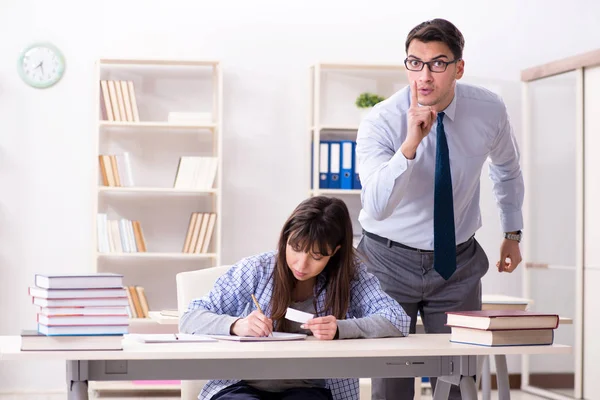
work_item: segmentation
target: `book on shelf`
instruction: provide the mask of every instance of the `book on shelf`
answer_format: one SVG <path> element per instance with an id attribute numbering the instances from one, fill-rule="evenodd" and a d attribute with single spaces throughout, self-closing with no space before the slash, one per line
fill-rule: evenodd
<path id="1" fill-rule="evenodd" d="M 133 81 L 127 80 L 100 80 L 101 96 L 100 102 L 102 113 L 102 119 L 111 121 L 139 122 L 139 113 Z"/>
<path id="2" fill-rule="evenodd" d="M 127 311 L 130 318 L 149 318 L 149 307 L 147 298 L 145 292 L 144 288 L 141 286 L 128 286 L 127 288 L 128 306 Z"/>
<path id="3" fill-rule="evenodd" d="M 121 154 L 102 154 L 98 155 L 100 170 L 100 174 L 103 186 L 116 187 L 131 187 L 135 186 L 132 171 L 130 153 L 128 152 L 124 152 Z"/>
<path id="4" fill-rule="evenodd" d="M 519 310 L 485 310 L 481 311 L 447 312 L 447 325 L 451 327 L 450 341 L 459 343 L 490 346 L 544 345 L 552 344 L 554 339 L 554 330 L 559 326 L 559 316 L 555 314 L 550 314 Z"/>
<path id="5" fill-rule="evenodd" d="M 212 212 L 195 212 L 191 214 L 187 232 L 183 247 L 183 253 L 206 254 L 209 248 L 215 227 L 217 215 Z"/>
<path id="6" fill-rule="evenodd" d="M 28 293 L 32 299 L 32 303 L 37 306 L 36 321 L 37 328 L 34 332 L 24 331 L 21 338 L 23 350 L 76 349 L 121 349 L 121 337 L 128 332 L 129 320 L 127 309 L 127 290 L 123 287 L 122 274 L 78 274 L 35 274 L 34 285 L 28 288 Z M 39 336 L 69 336 L 72 340 L 72 345 L 65 340 L 44 339 Z M 115 339 L 85 339 L 89 336 L 115 336 Z M 37 286 L 38 281 L 42 287 Z"/>
<path id="7" fill-rule="evenodd" d="M 208 190 L 212 189 L 216 175 L 218 164 L 218 157 L 208 157 L 182 156 L 179 160 L 174 183 L 174 188 L 181 189 L 185 189 Z"/>
<path id="8" fill-rule="evenodd" d="M 117 220 L 108 220 L 107 213 L 97 213 L 97 243 L 98 251 L 102 253 L 126 253 L 147 252 L 146 243 L 140 222 L 122 218 Z"/>

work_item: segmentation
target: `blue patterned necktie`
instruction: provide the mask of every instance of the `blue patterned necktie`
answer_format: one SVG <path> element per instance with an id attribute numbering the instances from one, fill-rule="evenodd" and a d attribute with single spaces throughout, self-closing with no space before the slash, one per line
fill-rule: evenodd
<path id="1" fill-rule="evenodd" d="M 437 116 L 437 142 L 435 172 L 434 199 L 434 268 L 446 281 L 450 278 L 456 269 L 456 249 L 452 184 L 448 146 L 443 124 L 444 113 L 440 112 Z"/>

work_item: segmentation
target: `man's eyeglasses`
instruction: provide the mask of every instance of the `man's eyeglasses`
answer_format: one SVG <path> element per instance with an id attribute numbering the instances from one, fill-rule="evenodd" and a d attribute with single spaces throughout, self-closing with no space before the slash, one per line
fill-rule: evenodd
<path id="1" fill-rule="evenodd" d="M 403 60 L 406 68 L 411 71 L 421 71 L 426 64 L 432 73 L 440 73 L 445 72 L 449 64 L 453 64 L 461 60 L 457 59 L 448 62 L 440 60 L 434 60 L 427 62 L 422 61 L 417 59 L 407 59 Z"/>

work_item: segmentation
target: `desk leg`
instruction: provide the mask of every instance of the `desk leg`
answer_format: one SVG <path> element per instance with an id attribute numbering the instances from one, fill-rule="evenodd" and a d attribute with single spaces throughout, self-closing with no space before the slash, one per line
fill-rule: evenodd
<path id="1" fill-rule="evenodd" d="M 475 378 L 468 376 L 463 376 L 460 381 L 461 398 L 465 400 L 477 400 L 477 389 L 475 383 Z"/>
<path id="2" fill-rule="evenodd" d="M 436 383 L 435 388 L 433 395 L 433 400 L 447 400 L 449 396 L 451 387 L 451 383 L 446 381 L 439 378 L 438 378 Z"/>
<path id="3" fill-rule="evenodd" d="M 510 400 L 510 386 L 508 374 L 507 365 L 506 355 L 495 355 L 496 374 L 497 378 L 498 392 L 498 400 Z"/>
<path id="4" fill-rule="evenodd" d="M 481 381 L 482 400 L 491 400 L 491 375 L 490 356 L 482 356 Z"/>
<path id="5" fill-rule="evenodd" d="M 67 361 L 67 388 L 68 400 L 88 400 L 88 365 L 87 361 Z"/>

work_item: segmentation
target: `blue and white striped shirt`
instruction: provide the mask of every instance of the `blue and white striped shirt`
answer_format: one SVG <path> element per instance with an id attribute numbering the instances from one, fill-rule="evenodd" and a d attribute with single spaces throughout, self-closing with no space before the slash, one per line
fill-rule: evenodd
<path id="1" fill-rule="evenodd" d="M 376 105 L 359 127 L 356 150 L 358 171 L 363 189 L 361 197 L 363 207 L 358 218 L 364 230 L 415 248 L 433 250 L 433 213 L 437 123 L 433 124 L 430 133 L 420 142 L 414 160 L 407 160 L 399 149 L 407 135 L 407 112 L 410 106 L 410 87 L 408 86 L 386 100 Z M 450 157 L 456 237 L 457 244 L 465 242 L 482 226 L 479 206 L 481 173 L 485 160 L 490 157 L 489 175 L 493 183 L 493 189 L 500 211 L 501 225 L 505 232 L 523 229 L 522 207 L 524 194 L 524 184 L 519 162 L 519 151 L 504 103 L 499 96 L 486 89 L 457 82 L 453 100 L 444 111 L 445 115 L 443 122 L 447 138 Z"/>
<path id="2" fill-rule="evenodd" d="M 254 293 L 261 308 L 266 315 L 271 316 L 270 302 L 273 290 L 272 274 L 276 262 L 277 252 L 273 251 L 245 258 L 231 267 L 223 276 L 219 277 L 210 293 L 203 297 L 192 300 L 180 321 L 180 331 L 187 333 L 207 334 L 206 327 L 194 323 L 194 310 L 207 310 L 213 313 L 232 317 L 225 325 L 230 326 L 237 318 L 249 315 L 255 309 L 250 295 Z M 398 335 L 408 336 L 411 319 L 396 301 L 382 291 L 378 279 L 366 270 L 365 266 L 357 257 L 356 262 L 357 272 L 351 285 L 349 309 L 346 316 L 347 319 L 377 316 L 385 318 L 399 331 Z M 359 388 L 358 379 L 326 379 L 326 385 L 330 389 L 335 400 L 359 400 Z M 204 387 L 199 396 L 199 400 L 207 400 L 223 389 L 240 380 L 210 380 Z M 317 298 L 317 310 L 324 310 L 325 290 Z M 319 286 L 324 283 L 324 277 L 320 275 L 317 282 Z"/>

